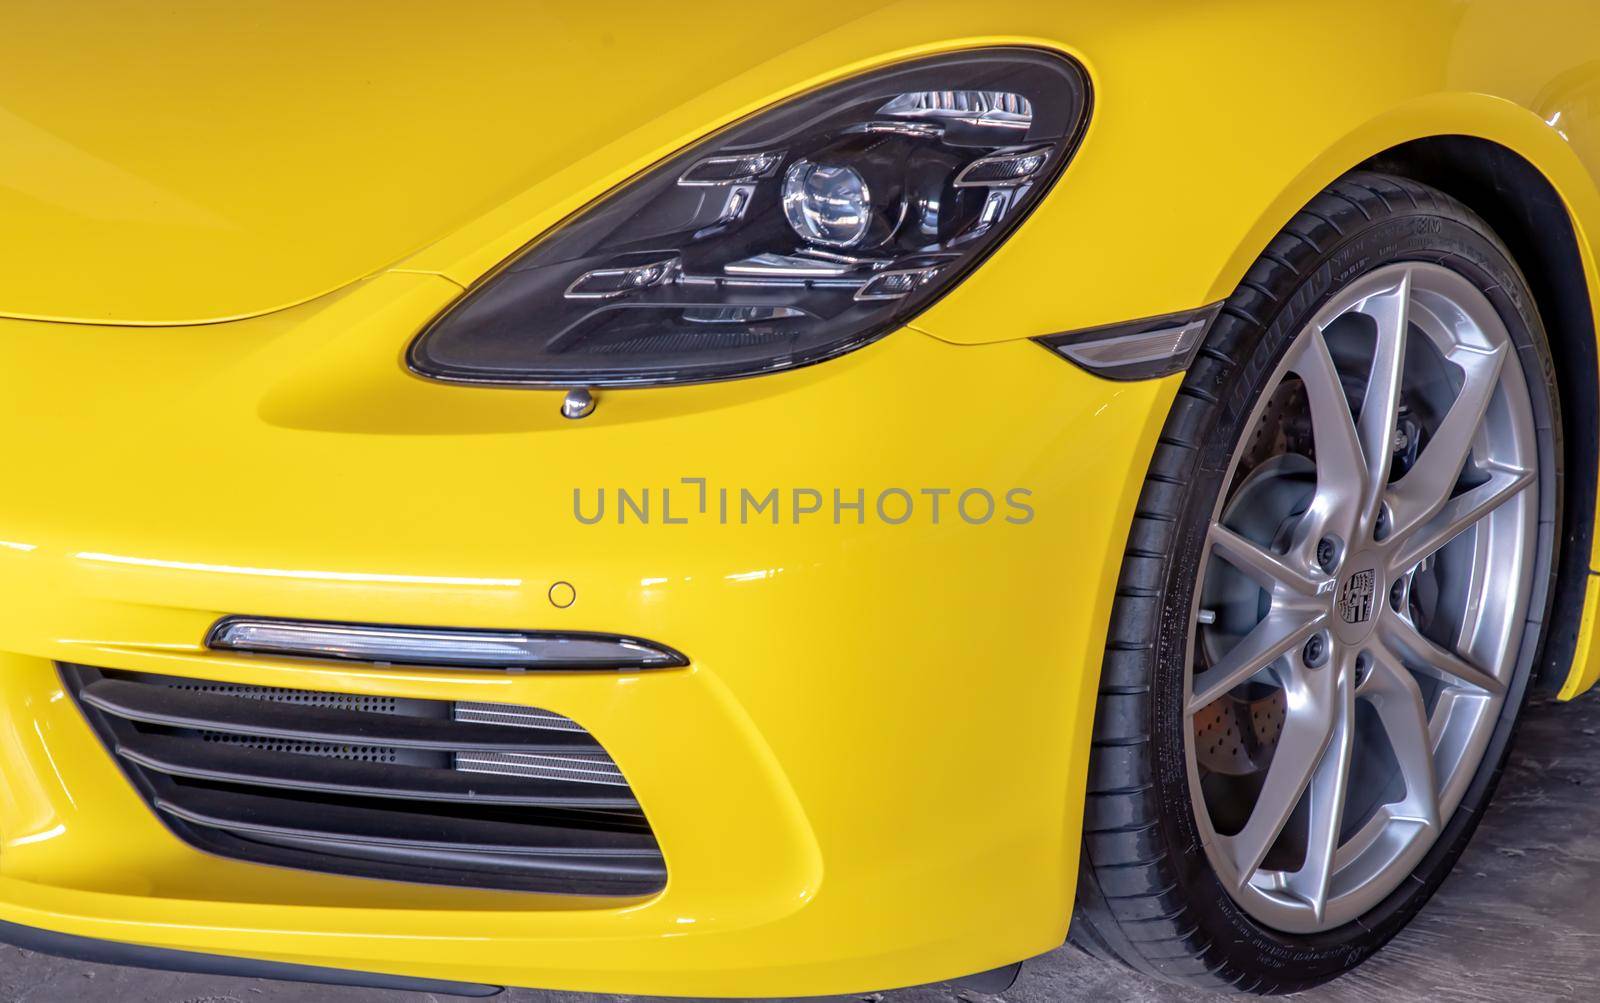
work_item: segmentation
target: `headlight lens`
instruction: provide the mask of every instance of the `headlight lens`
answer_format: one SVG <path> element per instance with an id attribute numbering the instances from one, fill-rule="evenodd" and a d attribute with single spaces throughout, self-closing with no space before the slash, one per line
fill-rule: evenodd
<path id="1" fill-rule="evenodd" d="M 787 219 L 797 234 L 811 244 L 839 247 L 848 247 L 860 242 L 867 234 L 871 218 L 871 199 L 864 180 L 856 170 L 846 165 L 822 165 L 803 159 L 794 163 L 787 171 L 782 191 L 782 202 Z"/>
<path id="2" fill-rule="evenodd" d="M 626 185 L 531 244 L 432 324 L 411 346 L 408 363 L 418 373 L 441 380 L 559 387 L 661 384 L 726 379 L 816 362 L 858 347 L 912 318 L 977 264 L 1035 205 L 1071 155 L 1088 111 L 1087 79 L 1075 62 L 1040 50 L 1011 48 L 969 51 L 905 63 L 814 91 L 732 126 Z"/>

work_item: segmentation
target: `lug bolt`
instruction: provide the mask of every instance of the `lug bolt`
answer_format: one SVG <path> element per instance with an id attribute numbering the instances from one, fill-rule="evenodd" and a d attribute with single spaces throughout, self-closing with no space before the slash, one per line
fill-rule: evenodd
<path id="1" fill-rule="evenodd" d="M 1407 595 L 1407 584 L 1405 579 L 1397 579 L 1391 587 L 1390 599 L 1391 607 L 1397 612 L 1404 612 Z"/>
<path id="2" fill-rule="evenodd" d="M 1333 537 L 1325 536 L 1319 540 L 1316 550 L 1316 559 L 1322 570 L 1326 572 L 1332 572 L 1335 568 L 1338 555 L 1338 547 L 1337 542 Z"/>
<path id="3" fill-rule="evenodd" d="M 1371 657 L 1368 652 L 1364 651 L 1358 654 L 1355 663 L 1355 685 L 1359 686 L 1364 683 L 1371 670 Z"/>
<path id="4" fill-rule="evenodd" d="M 1303 662 L 1310 667 L 1318 667 L 1326 660 L 1328 644 L 1323 634 L 1318 633 L 1307 640 L 1302 651 Z"/>

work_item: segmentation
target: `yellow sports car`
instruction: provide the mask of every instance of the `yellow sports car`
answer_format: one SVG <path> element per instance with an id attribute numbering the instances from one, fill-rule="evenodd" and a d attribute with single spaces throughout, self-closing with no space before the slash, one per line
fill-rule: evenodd
<path id="1" fill-rule="evenodd" d="M 151 966 L 471 994 L 506 985 L 696 997 L 848 993 L 962 978 L 991 989 L 1065 939 L 1162 980 L 1258 993 L 1296 992 L 1353 968 L 1410 920 L 1449 872 L 1489 800 L 1529 692 L 1583 693 L 1600 675 L 1594 635 L 1600 193 L 1600 7 L 1575 0 L 1076 2 L 902 0 L 843 4 L 8 4 L 0 22 L 0 428 L 0 939 L 40 950 Z"/>

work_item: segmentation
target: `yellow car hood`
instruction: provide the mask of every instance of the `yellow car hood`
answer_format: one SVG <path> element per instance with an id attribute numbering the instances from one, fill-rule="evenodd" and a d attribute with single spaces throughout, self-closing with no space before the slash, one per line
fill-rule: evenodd
<path id="1" fill-rule="evenodd" d="M 0 24 L 11 45 L 0 67 L 0 316 L 126 324 L 198 323 L 259 314 L 302 302 L 392 265 L 601 147 L 834 24 L 784 22 L 679 6 L 592 3 L 561 5 L 335 4 L 40 4 L 9 7 Z"/>

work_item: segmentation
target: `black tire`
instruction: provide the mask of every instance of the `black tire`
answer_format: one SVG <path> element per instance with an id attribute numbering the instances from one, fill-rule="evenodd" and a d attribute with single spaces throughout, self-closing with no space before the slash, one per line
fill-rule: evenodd
<path id="1" fill-rule="evenodd" d="M 1405 925 L 1441 883 L 1461 853 L 1502 771 L 1539 649 L 1553 591 L 1553 549 L 1560 530 L 1561 428 L 1552 358 L 1532 294 L 1507 249 L 1479 217 L 1443 193 L 1401 177 L 1356 172 L 1333 184 L 1288 223 L 1227 302 L 1178 393 L 1152 461 L 1132 526 L 1113 608 L 1096 712 L 1078 893 L 1070 940 L 1091 953 L 1169 982 L 1210 989 L 1272 994 L 1297 992 L 1336 977 L 1363 961 Z M 1432 261 L 1464 275 L 1487 294 L 1513 336 L 1533 401 L 1540 466 L 1539 561 L 1515 673 L 1481 765 L 1437 841 L 1406 882 L 1357 921 L 1319 934 L 1299 935 L 1264 928 L 1236 904 L 1213 873 L 1199 839 L 1185 763 L 1183 696 L 1191 604 L 1209 521 L 1237 442 L 1262 388 L 1309 317 L 1341 287 L 1376 267 L 1398 261 Z"/>

